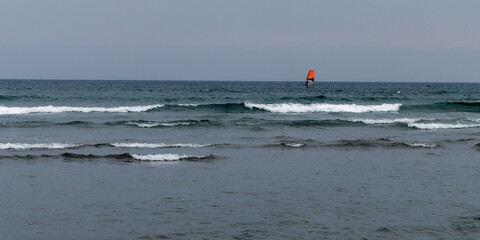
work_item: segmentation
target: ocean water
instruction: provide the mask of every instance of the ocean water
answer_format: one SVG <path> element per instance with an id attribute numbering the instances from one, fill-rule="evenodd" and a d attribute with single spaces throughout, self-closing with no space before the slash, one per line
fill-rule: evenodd
<path id="1" fill-rule="evenodd" d="M 208 82 L 183 81 L 89 81 L 1 80 L 0 87 L 0 239 L 480 239 L 480 83 L 353 83 L 317 82 L 314 88 L 303 88 L 303 82 Z"/>

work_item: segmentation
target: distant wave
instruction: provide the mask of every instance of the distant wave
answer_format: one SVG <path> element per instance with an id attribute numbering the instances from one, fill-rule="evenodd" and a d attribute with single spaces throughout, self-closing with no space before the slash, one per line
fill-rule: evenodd
<path id="1" fill-rule="evenodd" d="M 163 107 L 165 105 L 159 104 L 155 105 L 139 106 L 131 106 L 109 107 L 81 107 L 59 106 L 54 106 L 50 105 L 46 106 L 30 107 L 10 107 L 0 106 L 0 115 L 17 114 L 42 113 L 52 113 L 75 112 L 80 112 L 84 113 L 97 112 L 118 113 L 139 112 L 143 112 L 154 109 Z"/>
<path id="2" fill-rule="evenodd" d="M 98 148 L 107 147 L 130 148 L 201 148 L 214 146 L 214 144 L 183 143 L 175 143 L 171 144 L 163 143 L 106 143 L 88 144 L 68 143 L 58 142 L 53 143 L 0 143 L 0 150 L 3 149 L 27 150 L 36 149 L 64 149 L 84 147 L 93 147 Z"/>
<path id="3" fill-rule="evenodd" d="M 264 129 L 270 127 L 281 126 L 285 126 L 297 128 L 320 127 L 324 128 L 339 127 L 361 127 L 365 125 L 384 125 L 389 127 L 421 129 L 422 130 L 475 128 L 480 127 L 480 119 L 465 118 L 453 119 L 419 118 L 347 118 L 325 119 L 286 120 L 255 118 L 241 118 L 225 122 L 202 119 L 197 120 L 191 119 L 168 121 L 158 121 L 136 120 L 98 123 L 83 121 L 56 122 L 42 121 L 22 121 L 0 122 L 0 128 L 39 128 L 63 126 L 82 128 L 100 128 L 106 126 L 130 126 L 142 128 L 147 128 L 194 127 L 223 127 L 231 125 L 238 126 L 250 129 Z"/>
<path id="4" fill-rule="evenodd" d="M 213 144 L 206 144 L 186 143 L 177 143 L 173 144 L 157 143 L 111 143 L 110 145 L 114 147 L 131 148 L 180 148 L 184 147 L 189 148 L 200 148 L 213 146 Z"/>
<path id="5" fill-rule="evenodd" d="M 0 93 L 0 100 L 14 100 L 20 98 L 19 96 L 2 95 Z"/>
<path id="6" fill-rule="evenodd" d="M 431 119 L 409 118 L 401 118 L 397 119 L 352 119 L 352 121 L 365 123 L 366 124 L 390 124 L 401 123 L 406 124 L 407 127 L 412 128 L 424 130 L 447 129 L 454 129 L 473 128 L 480 127 L 480 124 L 478 120 L 474 120 L 470 119 L 468 124 L 467 122 L 459 123 L 461 122 L 452 123 L 427 122 L 425 121 L 434 121 L 437 119 Z"/>
<path id="7" fill-rule="evenodd" d="M 39 149 L 61 149 L 74 148 L 83 146 L 82 144 L 62 143 L 0 143 L 0 149 L 13 149 L 18 150 Z"/>
<path id="8" fill-rule="evenodd" d="M 297 148 L 301 148 L 306 146 L 306 144 L 302 143 L 281 143 L 282 146 L 286 147 Z"/>
<path id="9" fill-rule="evenodd" d="M 280 113 L 300 113 L 323 112 L 347 112 L 354 113 L 377 112 L 394 112 L 399 111 L 399 109 L 402 104 L 398 103 L 393 104 L 369 105 L 345 104 L 338 104 L 316 103 L 309 104 L 291 103 L 260 104 L 250 103 L 249 102 L 245 103 L 246 108 L 255 109 L 253 108 L 264 110 L 271 112 Z"/>
<path id="10" fill-rule="evenodd" d="M 178 106 L 191 107 L 195 107 L 200 105 L 201 104 L 194 103 L 191 103 L 187 104 L 177 104 Z"/>
<path id="11" fill-rule="evenodd" d="M 152 162 L 156 162 L 189 161 L 207 161 L 215 159 L 215 155 L 194 155 L 172 154 L 148 154 L 144 155 L 140 154 L 132 154 L 128 153 L 118 154 L 98 155 L 92 154 L 80 154 L 67 152 L 62 154 L 54 155 L 43 154 L 41 155 L 34 155 L 30 154 L 26 155 L 0 155 L 0 159 L 26 159 L 30 160 L 37 159 L 63 159 L 69 161 L 86 161 L 99 160 L 103 159 L 124 162 L 140 162 L 145 161 Z"/>
<path id="12" fill-rule="evenodd" d="M 411 143 L 413 144 L 405 143 L 408 145 L 414 147 L 429 148 L 436 148 L 437 146 L 437 144 L 420 143 Z"/>
<path id="13" fill-rule="evenodd" d="M 197 125 L 197 124 L 209 122 L 209 120 L 186 120 L 166 121 L 156 121 L 136 120 L 131 120 L 133 121 L 124 122 L 120 122 L 120 124 L 111 123 L 109 124 L 116 125 L 123 125 L 123 124 L 145 128 L 166 127 L 184 126 L 193 125 Z"/>
<path id="14" fill-rule="evenodd" d="M 151 154 L 145 155 L 135 154 L 131 154 L 131 155 L 135 160 L 144 161 L 173 161 L 188 160 L 192 161 L 193 160 L 198 160 L 210 158 L 214 157 L 211 155 L 191 155 L 171 154 Z"/>
<path id="15" fill-rule="evenodd" d="M 289 101 L 294 101 L 298 99 L 303 100 L 309 100 L 316 101 L 322 99 L 326 99 L 326 96 L 322 95 L 318 95 L 314 96 L 287 96 L 280 98 L 280 100 Z"/>
<path id="16" fill-rule="evenodd" d="M 217 126 L 219 123 L 204 119 L 199 120 L 186 120 L 164 121 L 133 120 L 127 121 L 106 122 L 102 123 L 97 123 L 85 121 L 54 122 L 48 121 L 18 121 L 0 122 L 0 127 L 9 128 L 35 128 L 46 127 L 67 126 L 74 127 L 87 128 L 107 126 L 134 126 L 142 128 L 170 127 L 182 126 L 203 125 L 210 125 Z"/>
<path id="17" fill-rule="evenodd" d="M 402 106 L 401 110 L 404 111 L 430 112 L 480 112 L 480 102 L 463 102 L 440 102 L 428 104 L 406 105 Z"/>
<path id="18" fill-rule="evenodd" d="M 410 123 L 414 123 L 422 120 L 423 119 L 415 118 L 397 118 L 395 119 L 351 119 L 351 121 L 356 122 L 361 122 L 367 124 L 386 124 L 401 123 L 405 123 L 409 124 Z"/>
<path id="19" fill-rule="evenodd" d="M 0 100 L 7 100 L 5 101 L 14 100 L 24 99 L 29 101 L 33 100 L 42 99 L 51 99 L 51 97 L 42 95 L 4 95 L 0 94 Z"/>
<path id="20" fill-rule="evenodd" d="M 414 128 L 425 130 L 447 129 L 458 129 L 471 128 L 475 128 L 480 127 L 480 122 L 479 124 L 475 124 L 471 123 L 470 124 L 466 123 L 409 123 L 408 126 Z"/>
<path id="21" fill-rule="evenodd" d="M 371 148 L 385 148 L 389 149 L 404 148 L 436 148 L 440 145 L 436 143 L 418 142 L 405 142 L 393 140 L 386 138 L 380 138 L 375 140 L 365 139 L 352 139 L 340 140 L 328 142 L 321 142 L 311 139 L 306 139 L 302 140 L 300 139 L 283 141 L 278 144 L 267 144 L 262 147 L 271 147 L 294 148 L 356 148 L 360 149 Z"/>
<path id="22" fill-rule="evenodd" d="M 388 139 L 382 139 L 372 140 L 359 139 L 355 140 L 343 140 L 332 143 L 322 144 L 321 146 L 332 147 L 336 147 L 357 148 L 355 147 L 364 148 L 373 148 L 375 147 L 392 148 L 436 148 L 439 146 L 434 143 L 409 143 L 393 141 Z"/>
<path id="23" fill-rule="evenodd" d="M 480 102 L 448 102 L 448 104 L 460 105 L 471 106 L 480 106 Z"/>

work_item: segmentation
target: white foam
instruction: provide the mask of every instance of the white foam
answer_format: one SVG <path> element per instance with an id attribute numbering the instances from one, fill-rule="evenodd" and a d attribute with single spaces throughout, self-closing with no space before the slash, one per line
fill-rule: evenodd
<path id="1" fill-rule="evenodd" d="M 92 112 L 105 112 L 116 113 L 139 112 L 143 112 L 152 109 L 165 106 L 161 104 L 156 105 L 138 106 L 131 106 L 109 107 L 82 107 L 60 106 L 54 106 L 50 105 L 46 106 L 28 107 L 10 107 L 0 106 L 0 115 L 15 114 L 43 113 L 52 113 L 75 112 L 89 113 Z"/>
<path id="2" fill-rule="evenodd" d="M 136 126 L 143 128 L 151 128 L 161 126 L 169 127 L 174 126 L 184 126 L 193 124 L 190 122 L 149 122 L 143 123 L 133 122 L 129 122 L 126 124 Z"/>
<path id="3" fill-rule="evenodd" d="M 193 107 L 199 106 L 199 104 L 178 104 L 178 106 L 182 106 Z"/>
<path id="4" fill-rule="evenodd" d="M 354 113 L 377 112 L 384 112 L 399 111 L 399 109 L 402 104 L 398 103 L 393 104 L 369 105 L 345 104 L 337 104 L 317 103 L 309 104 L 289 103 L 267 104 L 258 104 L 246 102 L 245 106 L 251 109 L 255 108 L 277 113 L 298 113 L 321 112 L 347 112 Z"/>
<path id="5" fill-rule="evenodd" d="M 433 144 L 421 143 L 415 143 L 411 144 L 407 143 L 407 145 L 414 147 L 432 148 L 436 148 L 437 146 L 437 144 Z"/>
<path id="6" fill-rule="evenodd" d="M 301 148 L 299 147 L 304 147 L 305 145 L 306 144 L 298 143 L 284 143 L 283 145 L 290 147 Z"/>
<path id="7" fill-rule="evenodd" d="M 29 149 L 61 149 L 72 148 L 82 146 L 81 144 L 63 143 L 0 143 L 0 149 L 20 149 L 24 150 Z"/>
<path id="8" fill-rule="evenodd" d="M 178 148 L 182 147 L 197 148 L 208 147 L 213 145 L 211 144 L 205 144 L 185 143 L 168 144 L 162 143 L 111 143 L 111 145 L 115 147 L 134 148 Z"/>
<path id="9" fill-rule="evenodd" d="M 137 160 L 144 161 L 178 161 L 183 159 L 192 158 L 199 158 L 197 159 L 203 158 L 207 158 L 208 156 L 209 155 L 198 156 L 194 155 L 190 155 L 170 154 L 152 154 L 144 155 L 136 154 L 132 154 L 132 157 Z"/>
<path id="10" fill-rule="evenodd" d="M 411 118 L 399 118 L 397 119 L 352 119 L 349 121 L 357 122 L 361 122 L 367 124 L 383 124 L 402 123 L 414 123 L 423 119 Z"/>
<path id="11" fill-rule="evenodd" d="M 408 126 L 414 128 L 425 130 L 445 129 L 456 129 L 471 128 L 480 127 L 480 124 L 466 124 L 458 123 L 454 124 L 438 123 L 409 123 Z"/>

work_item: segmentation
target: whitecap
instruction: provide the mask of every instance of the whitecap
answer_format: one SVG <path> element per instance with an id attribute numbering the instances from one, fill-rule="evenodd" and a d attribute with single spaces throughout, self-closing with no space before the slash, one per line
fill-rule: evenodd
<path id="1" fill-rule="evenodd" d="M 23 150 L 32 149 L 60 149 L 73 148 L 83 146 L 82 144 L 62 143 L 0 143 L 0 149 L 19 149 Z"/>
<path id="2" fill-rule="evenodd" d="M 418 121 L 420 121 L 423 119 L 413 118 L 398 118 L 396 119 L 350 119 L 350 121 L 357 122 L 361 122 L 367 124 L 384 124 L 403 123 L 414 123 Z"/>
<path id="3" fill-rule="evenodd" d="M 306 146 L 306 144 L 298 143 L 282 143 L 283 146 L 296 148 L 300 148 Z"/>
<path id="4" fill-rule="evenodd" d="M 161 104 L 155 104 L 157 105 L 137 106 L 130 106 L 108 107 L 82 107 L 60 106 L 54 106 L 50 105 L 46 106 L 28 107 L 10 107 L 0 106 L 0 115 L 15 114 L 43 113 L 52 113 L 75 112 L 80 112 L 84 113 L 97 112 L 120 113 L 137 112 L 142 112 L 157 108 L 165 106 Z"/>
<path id="5" fill-rule="evenodd" d="M 429 148 L 436 148 L 437 146 L 437 144 L 420 143 L 415 143 L 411 144 L 409 143 L 405 143 L 408 145 L 412 147 L 416 147 Z"/>
<path id="6" fill-rule="evenodd" d="M 195 107 L 200 105 L 198 104 L 178 104 L 178 106 Z"/>
<path id="7" fill-rule="evenodd" d="M 471 128 L 480 127 L 480 124 L 466 124 L 458 123 L 454 124 L 440 123 L 409 123 L 408 126 L 414 128 L 425 130 L 445 129 L 458 129 Z"/>
<path id="8" fill-rule="evenodd" d="M 377 112 L 392 112 L 399 111 L 399 109 L 402 104 L 398 103 L 393 104 L 369 105 L 345 104 L 338 104 L 316 103 L 309 104 L 291 103 L 262 104 L 258 104 L 246 102 L 244 105 L 248 108 L 252 109 L 255 108 L 277 113 L 298 113 L 321 112 L 347 112 L 354 113 Z"/>
<path id="9" fill-rule="evenodd" d="M 195 148 L 199 148 L 213 146 L 212 144 L 206 144 L 186 143 L 177 143 L 173 144 L 157 143 L 111 143 L 111 145 L 115 147 L 132 148 L 179 148 L 184 147 Z"/>
<path id="10" fill-rule="evenodd" d="M 135 154 L 131 154 L 134 159 L 142 161 L 178 161 L 186 159 L 198 159 L 207 158 L 211 156 L 209 155 L 203 155 L 199 156 L 195 155 L 190 155 L 170 154 L 151 154 L 145 155 Z"/>
<path id="11" fill-rule="evenodd" d="M 191 122 L 138 122 L 130 121 L 132 122 L 128 122 L 127 125 L 137 126 L 143 128 L 150 128 L 162 126 L 166 127 L 181 126 L 185 126 L 190 125 L 193 123 Z"/>

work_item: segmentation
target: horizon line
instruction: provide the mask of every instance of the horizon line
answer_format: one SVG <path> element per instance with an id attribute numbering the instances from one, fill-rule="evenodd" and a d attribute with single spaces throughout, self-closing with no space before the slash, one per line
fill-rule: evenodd
<path id="1" fill-rule="evenodd" d="M 163 79 L 101 79 L 78 79 L 72 78 L 68 79 L 60 78 L 0 78 L 0 81 L 26 81 L 24 80 L 33 81 L 156 81 L 171 82 L 175 81 L 188 82 L 297 82 L 301 83 L 305 80 L 216 80 L 206 80 L 180 79 L 173 80 Z M 345 80 L 323 80 L 321 81 L 317 81 L 316 83 L 371 83 L 480 83 L 480 82 L 470 81 L 381 81 L 369 80 L 365 81 Z"/>

